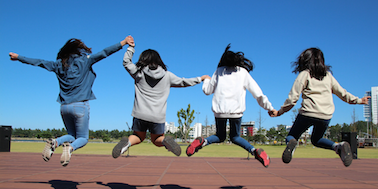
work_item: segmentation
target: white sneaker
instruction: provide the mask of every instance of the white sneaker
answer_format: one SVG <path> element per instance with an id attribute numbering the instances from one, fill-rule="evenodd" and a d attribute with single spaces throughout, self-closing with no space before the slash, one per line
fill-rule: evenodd
<path id="1" fill-rule="evenodd" d="M 52 138 L 48 139 L 47 138 L 46 144 L 44 148 L 42 154 L 42 158 L 43 156 L 44 161 L 48 162 L 52 156 L 55 150 L 56 146 L 57 143 L 55 139 L 50 139 Z"/>
<path id="2" fill-rule="evenodd" d="M 70 161 L 71 156 L 73 149 L 69 142 L 64 142 L 62 146 L 63 146 L 63 152 L 61 156 L 61 157 L 60 161 L 63 167 L 67 166 Z"/>

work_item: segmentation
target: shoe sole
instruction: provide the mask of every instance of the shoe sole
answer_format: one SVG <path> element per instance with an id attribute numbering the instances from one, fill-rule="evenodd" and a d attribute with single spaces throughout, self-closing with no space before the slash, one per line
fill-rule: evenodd
<path id="1" fill-rule="evenodd" d="M 255 156 L 256 159 L 261 162 L 264 167 L 267 168 L 268 168 L 268 167 L 270 163 L 270 159 L 269 157 L 264 150 L 260 148 L 260 150 L 259 148 L 256 152 L 257 154 Z M 265 159 L 268 161 L 263 160 Z M 266 157 L 261 157 L 264 156 Z"/>
<path id="2" fill-rule="evenodd" d="M 66 167 L 69 164 L 71 156 L 70 153 L 70 149 L 71 145 L 68 143 L 63 143 L 62 148 L 63 146 L 63 151 L 61 156 L 61 160 L 60 161 L 62 166 Z"/>
<path id="3" fill-rule="evenodd" d="M 48 139 L 46 142 L 45 146 L 43 150 L 42 155 L 44 161 L 48 162 L 52 156 L 54 152 L 51 149 L 52 145 L 53 145 L 52 143 L 52 139 Z M 50 152 L 52 151 L 52 153 Z"/>
<path id="4" fill-rule="evenodd" d="M 117 158 L 121 155 L 121 151 L 123 147 L 125 147 L 128 143 L 129 142 L 128 137 L 123 137 L 119 143 L 113 148 L 112 154 L 113 158 Z"/>
<path id="5" fill-rule="evenodd" d="M 175 142 L 174 142 L 173 138 L 169 137 L 165 137 L 163 141 L 166 148 L 177 156 L 180 156 L 181 154 L 181 147 Z"/>
<path id="6" fill-rule="evenodd" d="M 186 152 L 187 156 L 189 157 L 191 156 L 199 150 L 199 146 L 200 148 L 204 142 L 204 139 L 202 137 L 198 137 L 187 147 Z"/>
<path id="7" fill-rule="evenodd" d="M 347 167 L 351 165 L 353 159 L 351 149 L 349 143 L 345 142 L 342 146 L 341 150 L 342 152 L 340 153 L 344 155 L 344 160 L 342 159 L 344 166 Z"/>
<path id="8" fill-rule="evenodd" d="M 287 146 L 283 153 L 282 157 L 282 161 L 287 164 L 290 163 L 291 159 L 292 159 L 293 151 L 294 151 L 297 144 L 297 140 L 295 139 L 291 139 L 287 145 Z"/>

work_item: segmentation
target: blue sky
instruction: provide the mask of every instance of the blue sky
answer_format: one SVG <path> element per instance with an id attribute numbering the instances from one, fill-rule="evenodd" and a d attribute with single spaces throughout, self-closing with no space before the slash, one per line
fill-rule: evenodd
<path id="1" fill-rule="evenodd" d="M 80 38 L 95 52 L 120 41 L 130 34 L 134 37 L 136 44 L 136 52 L 132 61 L 136 62 L 141 52 L 149 48 L 157 50 L 170 71 L 180 77 L 194 77 L 204 75 L 212 75 L 227 44 L 231 43 L 231 50 L 244 52 L 246 57 L 254 62 L 256 68 L 250 73 L 277 110 L 287 97 L 296 76 L 292 71 L 291 64 L 304 49 L 311 47 L 318 47 L 324 52 L 326 63 L 332 66 L 333 73 L 338 82 L 349 92 L 361 98 L 372 86 L 378 86 L 377 66 L 378 38 L 378 0 L 353 1 L 345 0 L 326 1 L 328 0 L 312 1 L 295 0 L 287 1 L 212 1 L 127 1 L 123 0 L 107 1 L 35 1 L 21 0 L 8 1 L 0 0 L 0 125 L 11 125 L 15 128 L 47 129 L 48 128 L 64 128 L 59 112 L 60 106 L 56 101 L 59 90 L 55 74 L 40 68 L 9 60 L 8 53 L 13 52 L 29 57 L 55 61 L 57 53 L 69 38 Z M 126 121 L 131 127 L 132 119 L 131 114 L 134 98 L 134 81 L 121 65 L 125 48 L 92 66 L 98 76 L 92 88 L 97 98 L 91 102 L 90 129 L 127 130 Z M 168 99 L 167 122 L 175 122 L 177 127 L 177 111 L 190 105 L 198 113 L 195 122 L 205 123 L 206 116 L 209 124 L 215 123 L 211 107 L 212 96 L 203 95 L 200 84 L 190 88 L 172 88 Z M 270 128 L 280 124 L 290 125 L 292 121 L 292 111 L 277 118 L 270 118 L 265 110 L 259 107 L 252 95 L 247 92 L 247 109 L 244 114 L 243 121 L 257 121 L 261 110 L 263 128 Z M 354 109 L 359 120 L 363 120 L 363 105 L 349 105 L 334 96 L 336 110 L 330 124 L 351 123 Z M 299 102 L 295 108 L 301 107 Z"/>

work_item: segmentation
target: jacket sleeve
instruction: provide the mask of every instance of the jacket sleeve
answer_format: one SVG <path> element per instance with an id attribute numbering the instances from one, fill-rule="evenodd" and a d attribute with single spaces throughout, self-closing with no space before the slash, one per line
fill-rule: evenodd
<path id="1" fill-rule="evenodd" d="M 339 98 L 345 102 L 349 103 L 350 104 L 360 104 L 362 103 L 362 99 L 359 98 L 346 91 L 345 89 L 341 87 L 337 80 L 329 73 L 331 77 L 332 85 L 332 93 L 339 97 Z"/>
<path id="2" fill-rule="evenodd" d="M 170 80 L 170 86 L 173 87 L 184 87 L 193 86 L 197 84 L 201 83 L 201 79 L 200 77 L 188 78 L 181 78 L 172 73 L 168 71 L 167 70 L 167 74 L 169 74 Z"/>
<path id="3" fill-rule="evenodd" d="M 246 86 L 245 84 L 246 89 L 250 92 L 257 101 L 260 106 L 266 110 L 272 110 L 274 109 L 271 104 L 266 95 L 264 95 L 261 89 L 254 79 L 247 73 L 246 78 Z"/>
<path id="4" fill-rule="evenodd" d="M 19 55 L 18 58 L 19 61 L 23 63 L 31 65 L 40 67 L 52 72 L 54 72 L 55 69 L 57 65 L 57 62 L 53 61 L 48 61 L 40 59 L 29 58 Z"/>
<path id="5" fill-rule="evenodd" d="M 203 83 L 202 89 L 205 94 L 208 95 L 213 94 L 216 86 L 217 84 L 217 79 L 218 79 L 217 75 L 217 71 L 216 70 L 210 80 L 209 79 L 205 79 Z"/>
<path id="6" fill-rule="evenodd" d="M 136 75 L 138 70 L 136 65 L 133 63 L 132 62 L 132 58 L 135 51 L 134 47 L 129 46 L 127 49 L 127 50 L 124 55 L 123 61 L 123 65 L 124 67 L 135 80 Z"/>
<path id="7" fill-rule="evenodd" d="M 299 99 L 302 92 L 307 84 L 307 75 L 310 73 L 302 71 L 297 77 L 296 80 L 295 80 L 290 92 L 289 93 L 288 98 L 287 98 L 279 111 L 279 114 L 283 114 L 283 113 L 287 112 L 294 107 Z"/>
<path id="8" fill-rule="evenodd" d="M 99 52 L 95 54 L 93 54 L 88 57 L 88 61 L 90 65 L 92 65 L 103 59 L 120 50 L 121 48 L 122 50 L 122 45 L 119 43 L 118 43 L 106 48 Z"/>

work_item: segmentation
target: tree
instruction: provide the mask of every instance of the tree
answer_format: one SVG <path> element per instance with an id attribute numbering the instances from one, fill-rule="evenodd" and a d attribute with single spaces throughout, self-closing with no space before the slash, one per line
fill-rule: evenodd
<path id="1" fill-rule="evenodd" d="M 188 136 L 191 129 L 190 126 L 193 121 L 195 118 L 194 113 L 195 111 L 190 109 L 190 104 L 188 104 L 188 106 L 186 110 L 182 109 L 181 110 L 177 112 L 178 121 L 179 125 L 179 129 L 181 132 L 184 138 L 185 143 L 187 140 L 187 136 Z"/>
<path id="2" fill-rule="evenodd" d="M 341 132 L 342 128 L 340 124 L 337 124 L 334 126 L 329 127 L 329 134 L 328 138 L 331 140 L 336 142 L 340 142 L 341 140 Z"/>
<path id="3" fill-rule="evenodd" d="M 271 128 L 267 131 L 266 136 L 268 138 L 269 142 L 272 142 L 276 137 L 278 132 L 277 131 L 273 126 L 272 128 Z"/>
<path id="4" fill-rule="evenodd" d="M 288 134 L 287 130 L 286 132 L 286 127 L 283 125 L 278 125 L 279 130 L 277 132 L 277 136 L 276 138 L 277 142 L 281 142 L 281 146 L 283 143 L 284 142 L 285 142 L 286 137 Z"/>

